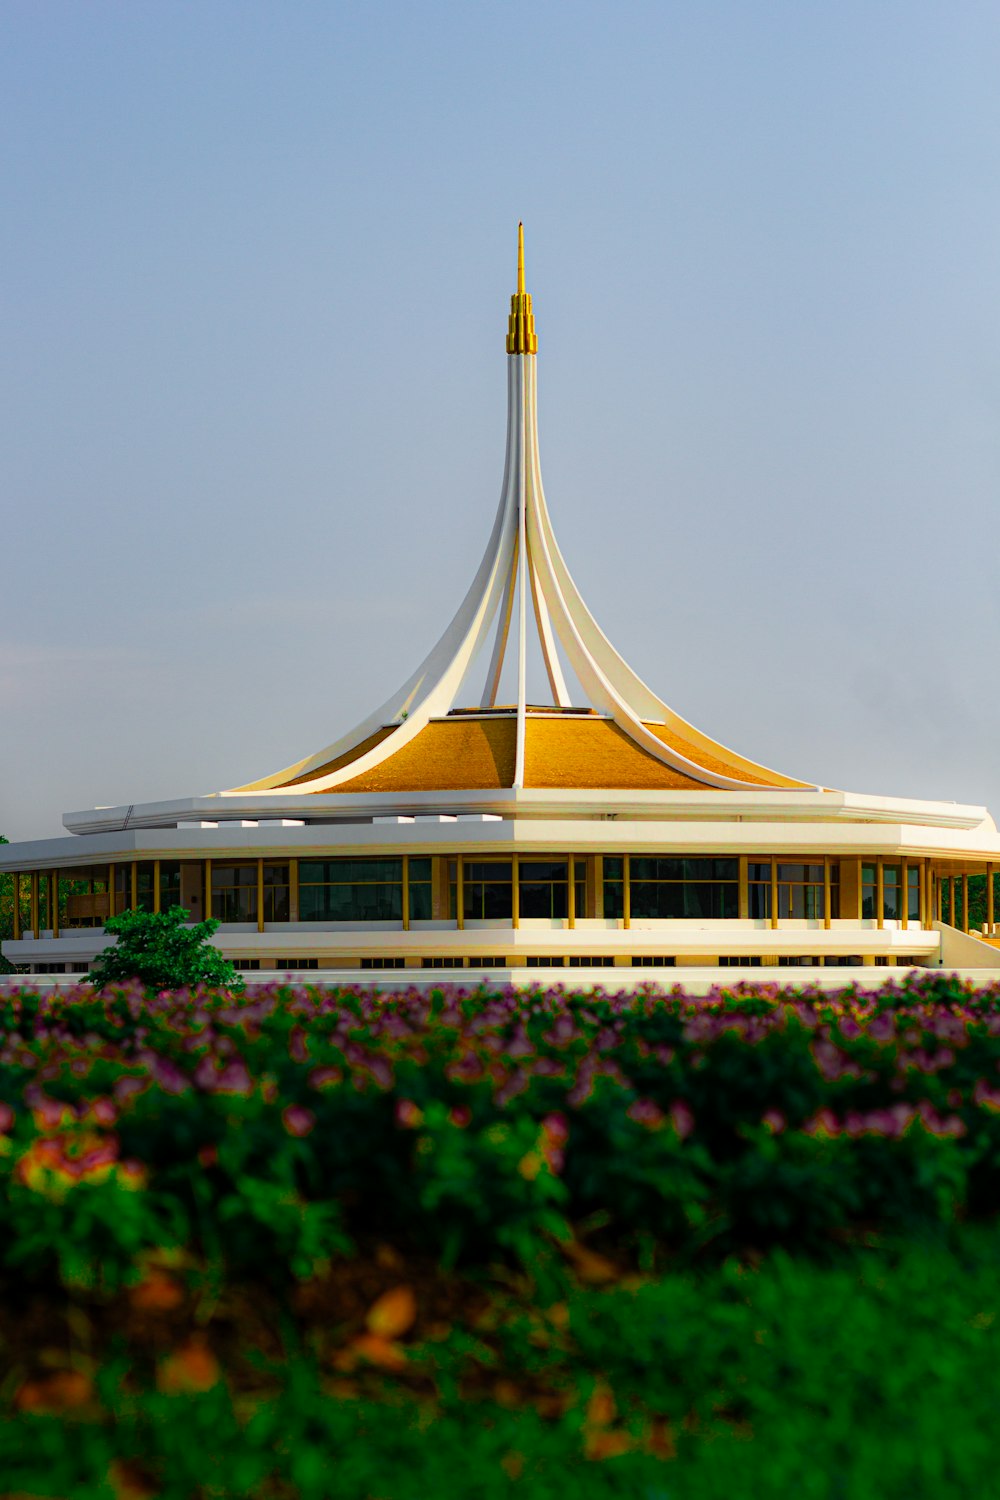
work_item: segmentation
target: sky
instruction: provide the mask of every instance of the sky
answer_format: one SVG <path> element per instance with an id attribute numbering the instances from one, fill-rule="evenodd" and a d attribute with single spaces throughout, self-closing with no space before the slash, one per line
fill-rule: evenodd
<path id="1" fill-rule="evenodd" d="M 563 553 L 591 609 L 625 658 L 683 716 L 747 756 L 809 781 L 864 792 L 1000 805 L 997 542 L 1000 445 L 1000 10 L 993 1 L 843 0 L 467 3 L 216 0 L 6 0 L 0 17 L 0 832 L 15 840 L 58 835 L 64 811 L 212 792 L 270 772 L 327 744 L 389 695 L 431 647 L 462 598 L 487 541 L 502 478 L 506 377 L 503 341 L 521 218 L 539 337 L 539 418 L 547 500 Z"/>

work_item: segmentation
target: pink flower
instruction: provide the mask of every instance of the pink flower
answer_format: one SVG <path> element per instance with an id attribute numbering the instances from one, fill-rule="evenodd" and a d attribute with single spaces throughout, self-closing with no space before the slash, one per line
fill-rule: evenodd
<path id="1" fill-rule="evenodd" d="M 928 1100 L 922 1100 L 918 1105 L 918 1112 L 925 1128 L 931 1133 L 940 1137 L 956 1137 L 966 1134 L 965 1124 L 958 1116 L 954 1115 L 943 1117 Z"/>
<path id="2" fill-rule="evenodd" d="M 772 1108 L 765 1112 L 760 1123 L 772 1134 L 781 1134 L 787 1127 L 787 1120 L 781 1112 Z"/>
<path id="3" fill-rule="evenodd" d="M 563 1169 L 565 1157 L 564 1148 L 568 1139 L 569 1131 L 565 1116 L 558 1114 L 550 1114 L 541 1121 L 540 1138 L 541 1152 L 551 1172 L 556 1175 Z"/>
<path id="4" fill-rule="evenodd" d="M 330 1085 L 335 1085 L 341 1081 L 342 1075 L 339 1069 L 330 1066 L 315 1068 L 309 1076 L 310 1085 L 316 1089 L 322 1089 Z"/>
<path id="5" fill-rule="evenodd" d="M 894 1027 L 892 1016 L 887 1012 L 871 1020 L 868 1029 L 868 1034 L 871 1039 L 880 1043 L 888 1042 L 893 1037 Z"/>
<path id="6" fill-rule="evenodd" d="M 685 1139 L 693 1132 L 695 1125 L 694 1115 L 686 1102 L 682 1100 L 675 1100 L 670 1107 L 669 1114 L 675 1130 L 680 1139 Z"/>
<path id="7" fill-rule="evenodd" d="M 126 1102 L 131 1096 L 143 1093 L 149 1086 L 149 1079 L 130 1076 L 125 1076 L 118 1079 L 113 1086 L 114 1097 L 120 1103 Z"/>
<path id="8" fill-rule="evenodd" d="M 811 1135 L 834 1137 L 840 1134 L 841 1128 L 840 1122 L 829 1107 L 823 1107 L 803 1126 L 804 1133 Z"/>
<path id="9" fill-rule="evenodd" d="M 240 1059 L 227 1063 L 218 1075 L 215 1086 L 216 1092 L 247 1096 L 252 1092 L 253 1084 L 246 1066 Z"/>
<path id="10" fill-rule="evenodd" d="M 408 1099 L 401 1099 L 396 1103 L 395 1116 L 397 1125 L 405 1129 L 416 1129 L 423 1123 L 423 1113 L 413 1101 Z"/>
<path id="11" fill-rule="evenodd" d="M 305 1107 L 298 1105 L 289 1105 L 282 1111 L 282 1118 L 286 1131 L 291 1135 L 297 1137 L 303 1137 L 309 1134 L 315 1126 L 316 1122 L 314 1114 Z"/>
<path id="12" fill-rule="evenodd" d="M 993 1088 L 985 1079 L 981 1078 L 975 1084 L 973 1092 L 973 1100 L 977 1106 L 993 1111 L 1000 1111 L 1000 1090 Z"/>
<path id="13" fill-rule="evenodd" d="M 654 1101 L 647 1099 L 637 1099 L 628 1107 L 627 1114 L 632 1120 L 648 1129 L 653 1130 L 661 1126 L 665 1119 L 664 1113 Z"/>

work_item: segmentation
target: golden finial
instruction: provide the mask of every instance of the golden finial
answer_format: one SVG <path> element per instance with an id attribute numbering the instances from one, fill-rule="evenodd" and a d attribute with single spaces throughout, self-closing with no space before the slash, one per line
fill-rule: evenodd
<path id="1" fill-rule="evenodd" d="M 523 222 L 518 223 L 518 237 L 517 291 L 511 298 L 511 305 L 506 342 L 507 354 L 534 354 L 537 350 L 537 337 L 535 331 L 531 297 L 525 290 Z"/>

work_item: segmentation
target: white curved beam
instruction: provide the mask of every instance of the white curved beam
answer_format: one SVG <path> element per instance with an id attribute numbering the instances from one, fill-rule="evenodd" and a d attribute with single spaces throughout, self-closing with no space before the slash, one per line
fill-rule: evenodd
<path id="1" fill-rule="evenodd" d="M 501 674 L 506 652 L 511 620 L 517 574 L 519 551 L 516 537 L 511 570 L 508 574 L 503 599 L 499 613 L 493 649 L 480 704 L 481 708 L 494 708 L 498 694 Z"/>
<path id="2" fill-rule="evenodd" d="M 571 700 L 565 682 L 554 639 L 550 617 L 540 585 L 536 567 L 532 564 L 531 571 L 532 596 L 536 625 L 548 679 L 554 703 L 561 708 L 571 707 Z"/>
<path id="3" fill-rule="evenodd" d="M 469 666 L 478 653 L 496 615 L 512 565 L 517 526 L 517 476 L 523 465 L 523 375 L 514 368 L 520 361 L 508 360 L 508 425 L 504 482 L 492 532 L 474 581 L 448 627 L 427 657 L 397 692 L 347 734 L 311 756 L 261 780 L 221 793 L 228 796 L 246 792 L 280 792 L 292 779 L 299 780 L 346 753 L 385 726 L 398 720 L 398 727 L 378 745 L 339 770 L 308 781 L 311 791 L 327 790 L 366 771 L 400 749 L 433 717 L 447 713 Z"/>
<path id="4" fill-rule="evenodd" d="M 713 785 L 737 787 L 756 784 L 710 772 L 667 746 L 644 727 L 644 721 L 661 721 L 695 749 L 700 749 L 752 775 L 783 781 L 789 779 L 746 758 L 715 741 L 677 714 L 643 682 L 611 644 L 587 607 L 561 555 L 547 509 L 541 475 L 537 427 L 537 395 L 534 368 L 529 377 L 529 429 L 528 446 L 531 457 L 531 495 L 528 510 L 533 562 L 537 552 L 545 555 L 551 588 L 560 601 L 563 623 L 576 643 L 574 652 L 582 652 L 590 666 L 599 672 L 601 681 L 635 728 L 625 730 L 634 738 L 639 738 L 636 729 L 642 729 L 642 744 L 659 758 L 680 769 L 695 766 L 698 778 Z M 579 676 L 577 664 L 566 635 L 559 630 L 560 638 Z M 581 684 L 590 692 L 589 684 L 581 677 Z"/>

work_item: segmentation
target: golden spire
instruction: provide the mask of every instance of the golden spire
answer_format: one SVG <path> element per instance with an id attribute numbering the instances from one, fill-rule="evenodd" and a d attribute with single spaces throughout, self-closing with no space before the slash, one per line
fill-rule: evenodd
<path id="1" fill-rule="evenodd" d="M 506 343 L 507 354 L 535 354 L 537 350 L 537 337 L 535 331 L 531 295 L 525 292 L 523 223 L 519 222 L 518 237 L 517 292 L 512 296 Z"/>

